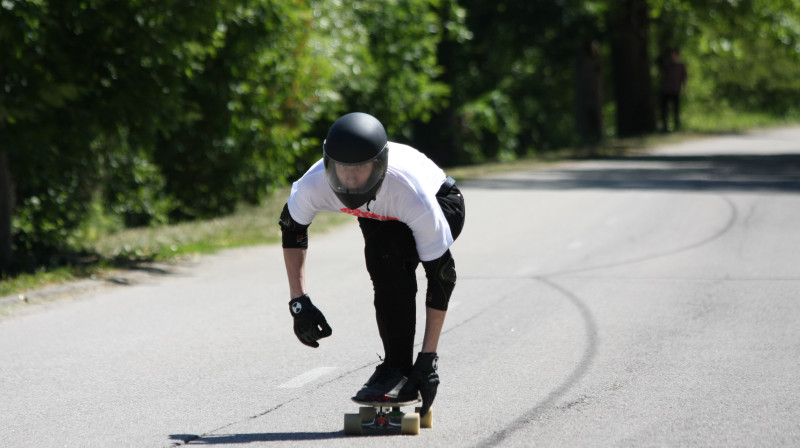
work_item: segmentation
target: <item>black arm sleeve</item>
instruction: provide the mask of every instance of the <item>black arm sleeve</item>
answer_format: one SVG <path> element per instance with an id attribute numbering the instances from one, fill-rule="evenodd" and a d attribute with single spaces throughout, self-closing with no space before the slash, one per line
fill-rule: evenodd
<path id="1" fill-rule="evenodd" d="M 426 298 L 426 306 L 439 310 L 446 311 L 457 278 L 454 261 L 449 249 L 440 258 L 422 263 L 425 270 L 428 283 Z"/>
<path id="2" fill-rule="evenodd" d="M 284 207 L 280 217 L 279 223 L 282 231 L 282 248 L 299 248 L 306 249 L 308 246 L 308 225 L 301 225 L 294 221 L 289 212 L 287 203 Z"/>

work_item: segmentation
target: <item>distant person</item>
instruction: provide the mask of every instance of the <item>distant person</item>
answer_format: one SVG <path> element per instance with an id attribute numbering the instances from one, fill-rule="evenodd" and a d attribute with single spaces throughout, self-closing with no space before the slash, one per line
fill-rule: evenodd
<path id="1" fill-rule="evenodd" d="M 662 59 L 660 69 L 661 79 L 660 102 L 662 125 L 662 130 L 666 133 L 669 129 L 669 109 L 672 108 L 673 118 L 673 130 L 677 131 L 681 128 L 680 119 L 680 98 L 682 91 L 687 79 L 687 72 L 685 64 L 680 59 L 679 52 L 675 49 L 670 49 Z"/>
<path id="2" fill-rule="evenodd" d="M 323 144 L 323 158 L 316 163 L 294 184 L 280 219 L 283 237 L 284 256 L 290 289 L 290 310 L 294 320 L 294 333 L 303 344 L 317 348 L 319 339 L 331 336 L 332 331 L 322 313 L 311 303 L 305 283 L 305 263 L 308 244 L 308 228 L 318 211 L 340 212 L 356 216 L 363 235 L 366 267 L 373 284 L 375 314 L 386 357 L 353 399 L 360 401 L 403 402 L 422 397 L 421 415 L 425 417 L 433 402 L 439 384 L 437 347 L 450 297 L 456 282 L 455 264 L 449 248 L 460 234 L 464 221 L 464 200 L 454 180 L 424 154 L 410 146 L 388 141 L 384 126 L 374 116 L 357 112 L 342 116 L 333 123 Z M 415 271 L 421 262 L 427 277 L 425 332 L 421 349 L 413 363 L 417 285 Z"/>

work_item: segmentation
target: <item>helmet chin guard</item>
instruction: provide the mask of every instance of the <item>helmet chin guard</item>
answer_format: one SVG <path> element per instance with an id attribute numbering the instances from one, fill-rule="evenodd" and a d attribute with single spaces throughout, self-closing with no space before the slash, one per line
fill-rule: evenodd
<path id="1" fill-rule="evenodd" d="M 328 184 L 345 206 L 351 209 L 356 209 L 375 198 L 385 176 L 388 164 L 388 144 L 376 157 L 366 162 L 358 164 L 348 164 L 339 162 L 327 156 L 324 161 Z"/>
<path id="2" fill-rule="evenodd" d="M 333 124 L 323 145 L 324 163 L 328 184 L 345 206 L 351 209 L 357 209 L 374 198 L 380 188 L 388 167 L 388 142 L 384 128 L 378 120 L 370 115 L 357 112 L 342 116 Z"/>

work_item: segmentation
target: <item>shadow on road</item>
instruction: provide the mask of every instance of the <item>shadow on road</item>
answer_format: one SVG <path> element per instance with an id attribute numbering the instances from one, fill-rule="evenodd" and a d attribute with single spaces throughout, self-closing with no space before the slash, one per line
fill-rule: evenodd
<path id="1" fill-rule="evenodd" d="M 296 441 L 305 440 L 320 440 L 340 438 L 345 438 L 344 431 L 337 431 L 335 432 L 320 432 L 316 433 L 308 432 L 282 433 L 261 433 L 229 434 L 211 435 L 201 436 L 186 434 L 175 434 L 169 436 L 170 440 L 182 442 L 182 444 L 191 445 L 211 445 L 240 444 L 262 442 Z"/>
<path id="2" fill-rule="evenodd" d="M 576 162 L 563 169 L 557 168 L 525 173 L 502 175 L 466 181 L 461 185 L 478 188 L 501 189 L 530 189 L 553 190 L 588 189 L 659 190 L 713 191 L 768 192 L 800 192 L 800 154 L 779 154 L 775 155 L 666 156 L 649 156 L 601 159 Z"/>

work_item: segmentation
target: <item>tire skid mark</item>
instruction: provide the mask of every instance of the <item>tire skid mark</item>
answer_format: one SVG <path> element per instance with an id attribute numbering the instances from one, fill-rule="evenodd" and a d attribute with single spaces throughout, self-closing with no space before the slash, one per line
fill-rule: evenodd
<path id="1" fill-rule="evenodd" d="M 731 199 L 725 196 L 717 196 L 728 205 L 729 211 L 728 219 L 723 227 L 704 239 L 687 245 L 667 250 L 630 259 L 581 268 L 563 270 L 558 272 L 547 274 L 547 277 L 552 277 L 569 275 L 589 271 L 616 267 L 639 263 L 678 254 L 698 248 L 708 244 L 720 238 L 729 232 L 734 226 L 738 219 L 739 215 L 738 209 Z"/>
<path id="2" fill-rule="evenodd" d="M 729 207 L 728 219 L 723 227 L 706 238 L 688 245 L 627 260 L 582 268 L 564 270 L 542 276 L 527 277 L 521 276 L 493 276 L 489 277 L 469 276 L 469 280 L 481 280 L 510 278 L 522 280 L 527 279 L 544 284 L 560 293 L 576 307 L 584 322 L 586 346 L 578 364 L 564 381 L 543 399 L 504 428 L 496 432 L 490 437 L 474 445 L 480 447 L 497 445 L 525 427 L 553 406 L 556 400 L 563 396 L 586 375 L 596 355 L 598 344 L 597 338 L 598 328 L 590 309 L 585 305 L 581 299 L 555 282 L 550 278 L 590 271 L 633 264 L 673 255 L 695 249 L 710 243 L 725 235 L 734 227 L 739 215 L 737 208 L 727 196 L 719 196 Z M 229 423 L 201 435 L 185 435 L 175 442 L 173 446 L 184 445 L 204 439 L 242 422 L 263 417 L 322 388 L 339 381 L 357 372 L 378 364 L 377 360 L 361 366 L 347 370 L 335 377 L 310 387 L 308 393 L 284 401 L 262 412 L 239 421 Z M 492 302 L 471 316 L 445 330 L 442 334 L 448 333 L 464 326 L 483 315 L 483 311 L 511 297 L 511 293 Z"/>
<path id="3" fill-rule="evenodd" d="M 570 390 L 587 374 L 592 363 L 596 356 L 598 347 L 598 327 L 590 309 L 580 298 L 555 282 L 552 278 L 583 272 L 633 264 L 673 255 L 695 249 L 710 243 L 722 237 L 732 229 L 739 218 L 739 213 L 735 204 L 726 196 L 718 197 L 728 205 L 729 212 L 727 221 L 720 229 L 703 239 L 684 246 L 627 260 L 582 268 L 564 270 L 542 276 L 535 276 L 530 279 L 544 284 L 555 290 L 568 299 L 578 310 L 584 323 L 586 342 L 586 346 L 578 364 L 559 386 L 554 389 L 538 403 L 491 436 L 477 443 L 476 447 L 496 446 L 526 427 L 554 406 L 555 402 Z"/>
<path id="4" fill-rule="evenodd" d="M 582 355 L 578 364 L 560 385 L 554 389 L 543 399 L 503 428 L 496 432 L 490 437 L 479 442 L 475 447 L 483 447 L 496 446 L 537 419 L 542 414 L 553 406 L 557 400 L 563 396 L 577 384 L 587 373 L 596 356 L 598 347 L 598 329 L 596 321 L 589 307 L 577 296 L 548 278 L 536 277 L 530 280 L 542 283 L 555 290 L 562 295 L 577 308 L 584 325 L 586 344 Z"/>

